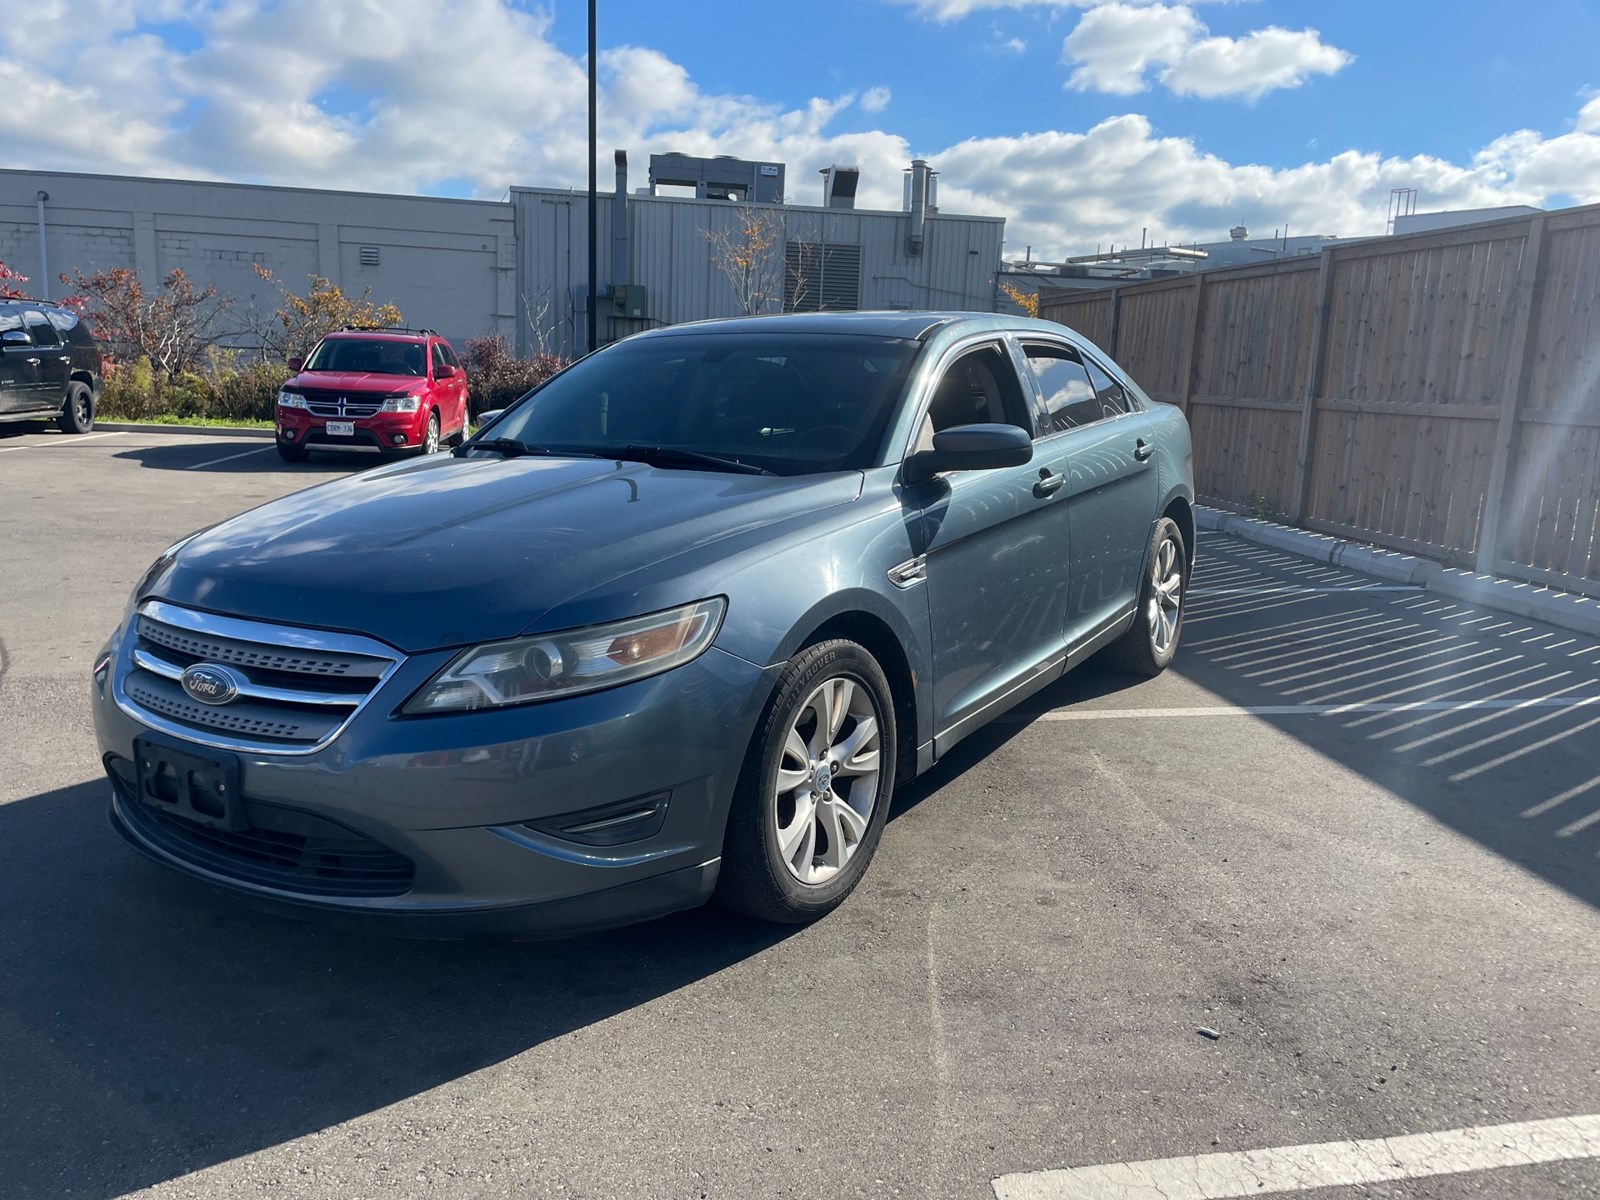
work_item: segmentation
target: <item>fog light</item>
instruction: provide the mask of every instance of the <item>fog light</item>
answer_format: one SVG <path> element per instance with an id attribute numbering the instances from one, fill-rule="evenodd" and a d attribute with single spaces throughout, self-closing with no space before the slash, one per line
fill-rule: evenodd
<path id="1" fill-rule="evenodd" d="M 407 439 L 403 433 L 396 433 L 391 435 L 392 442 L 397 445 L 403 445 Z"/>

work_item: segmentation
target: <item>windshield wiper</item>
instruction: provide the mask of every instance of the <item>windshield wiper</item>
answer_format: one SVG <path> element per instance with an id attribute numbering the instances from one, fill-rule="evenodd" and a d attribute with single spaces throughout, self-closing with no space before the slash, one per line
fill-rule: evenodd
<path id="1" fill-rule="evenodd" d="M 480 450 L 498 453 L 508 458 L 530 455 L 552 455 L 558 452 L 548 447 L 520 441 L 516 439 L 501 437 L 478 441 L 468 441 L 452 450 L 452 454 L 459 457 L 473 451 Z M 581 457 L 593 457 L 588 454 Z"/>
<path id="2" fill-rule="evenodd" d="M 702 468 L 727 472 L 774 476 L 770 470 L 748 463 L 699 451 L 665 446 L 628 445 L 618 448 L 607 448 L 599 452 L 605 456 L 621 461 L 635 461 L 662 467 Z"/>

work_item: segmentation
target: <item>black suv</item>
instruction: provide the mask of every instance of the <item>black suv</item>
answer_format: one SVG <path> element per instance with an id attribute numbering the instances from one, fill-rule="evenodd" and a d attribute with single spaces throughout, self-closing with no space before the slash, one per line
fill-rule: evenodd
<path id="1" fill-rule="evenodd" d="M 0 422 L 55 417 L 65 433 L 86 433 L 92 428 L 102 380 L 101 352 L 86 326 L 75 313 L 57 304 L 32 299 L 0 300 Z"/>

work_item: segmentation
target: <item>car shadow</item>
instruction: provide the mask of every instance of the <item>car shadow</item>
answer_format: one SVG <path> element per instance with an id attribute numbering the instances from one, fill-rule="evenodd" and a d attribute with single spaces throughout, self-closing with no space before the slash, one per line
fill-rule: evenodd
<path id="1" fill-rule="evenodd" d="M 313 454 L 306 463 L 288 463 L 279 458 L 273 441 L 260 439 L 238 440 L 216 439 L 211 445 L 197 439 L 169 444 L 131 448 L 117 453 L 113 457 L 139 463 L 143 467 L 158 470 L 236 474 L 303 474 L 310 480 L 340 476 L 372 468 L 389 461 L 376 454 L 356 451 L 334 451 Z"/>
<path id="2" fill-rule="evenodd" d="M 106 824 L 104 785 L 91 782 L 0 806 L 0 960 L 6 982 L 0 1012 L 0 1189 L 7 1197 L 109 1197 L 124 1194 L 366 1114 L 678 989 L 768 948 L 793 932 L 706 909 L 627 929 L 555 942 L 423 942 L 359 935 L 260 913 L 130 854 Z"/>

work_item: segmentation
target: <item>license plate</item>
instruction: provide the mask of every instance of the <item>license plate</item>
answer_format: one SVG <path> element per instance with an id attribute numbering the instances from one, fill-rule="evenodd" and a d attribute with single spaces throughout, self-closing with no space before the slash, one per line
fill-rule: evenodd
<path id="1" fill-rule="evenodd" d="M 238 759 L 230 755 L 200 754 L 158 738 L 140 737 L 134 743 L 139 801 L 156 809 L 210 827 L 238 831 L 248 828 L 243 798 L 239 788 L 241 772 Z"/>
<path id="2" fill-rule="evenodd" d="M 354 436 L 355 426 L 353 422 L 335 422 L 331 421 L 325 424 L 326 432 L 332 436 Z"/>

